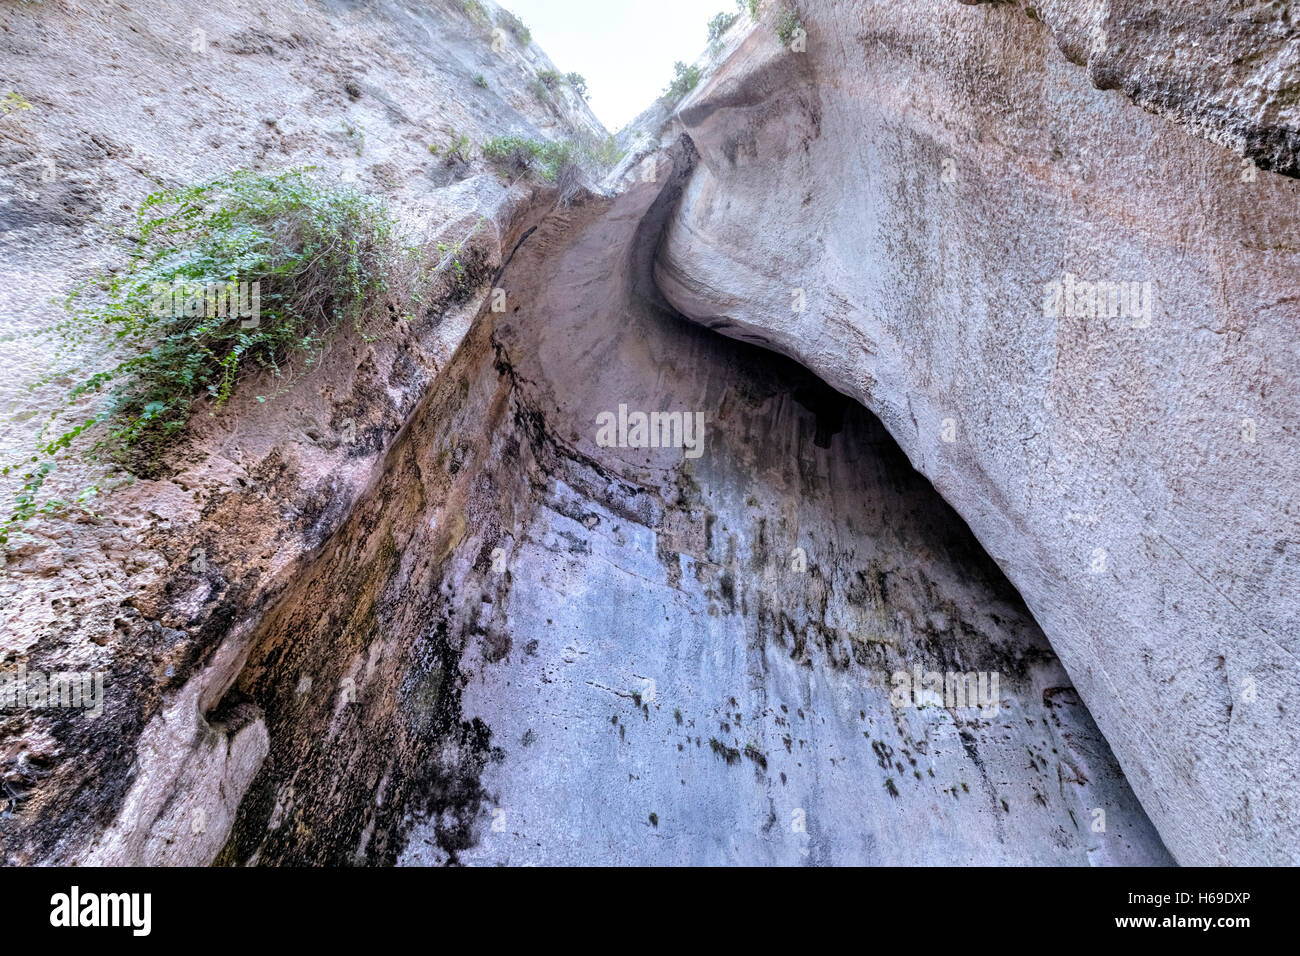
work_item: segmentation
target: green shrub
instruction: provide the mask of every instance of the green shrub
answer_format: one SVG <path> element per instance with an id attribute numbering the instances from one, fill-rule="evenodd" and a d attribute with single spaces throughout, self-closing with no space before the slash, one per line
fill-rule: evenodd
<path id="1" fill-rule="evenodd" d="M 698 66 L 690 65 L 678 61 L 674 64 L 675 78 L 665 90 L 666 96 L 669 100 L 677 100 L 683 97 L 697 86 L 701 78 L 701 70 Z"/>
<path id="2" fill-rule="evenodd" d="M 737 6 L 739 10 L 743 12 L 747 10 L 752 21 L 758 22 L 759 14 L 760 0 L 737 0 Z"/>
<path id="3" fill-rule="evenodd" d="M 39 512 L 49 514 L 57 511 L 64 507 L 64 503 L 56 500 L 49 502 L 42 506 L 38 505 L 38 495 L 47 477 L 55 469 L 55 463 L 50 457 L 43 460 L 34 456 L 29 463 L 34 466 L 21 475 L 24 484 L 14 493 L 11 513 L 0 521 L 0 547 L 7 546 L 16 530 L 25 524 Z M 6 475 L 13 468 L 18 466 L 8 466 L 3 470 Z"/>
<path id="4" fill-rule="evenodd" d="M 486 78 L 483 74 L 479 73 L 473 77 L 473 83 L 477 86 L 485 89 L 488 88 L 489 84 Z"/>
<path id="5" fill-rule="evenodd" d="M 535 171 L 543 181 L 554 182 L 558 180 L 565 167 L 574 163 L 577 152 L 575 144 L 567 141 L 555 142 L 512 135 L 489 139 L 482 147 L 483 156 L 503 171 L 516 176 Z"/>
<path id="6" fill-rule="evenodd" d="M 578 148 L 574 142 L 573 141 L 548 142 L 544 144 L 539 157 L 541 178 L 546 182 L 560 184 L 566 192 L 575 184 L 574 180 L 580 175 L 578 156 Z"/>
<path id="7" fill-rule="evenodd" d="M 575 72 L 564 74 L 552 69 L 546 69 L 538 72 L 537 76 L 534 82 L 534 91 L 543 102 L 547 103 L 551 102 L 550 94 L 557 90 L 562 83 L 566 83 L 581 96 L 586 97 L 587 87 L 585 79 L 582 75 Z"/>
<path id="8" fill-rule="evenodd" d="M 514 36 L 522 45 L 527 46 L 531 43 L 531 34 L 529 29 L 519 17 L 507 10 L 503 9 L 499 12 L 497 21 L 498 25 Z"/>
<path id="9" fill-rule="evenodd" d="M 558 186 L 563 203 L 580 188 L 585 178 L 596 178 L 616 165 L 625 155 L 612 135 L 599 139 L 593 136 L 580 136 L 575 139 L 559 141 L 538 140 L 516 135 L 491 138 L 481 148 L 482 155 L 502 173 L 513 178 L 534 174 L 543 181 Z"/>
<path id="10" fill-rule="evenodd" d="M 449 166 L 454 163 L 469 163 L 471 156 L 471 144 L 467 134 L 459 134 L 454 128 L 450 131 L 448 143 L 442 147 L 432 144 L 428 146 L 430 153 L 436 156 L 442 155 Z"/>
<path id="11" fill-rule="evenodd" d="M 96 340 L 115 346 L 108 365 L 83 376 L 68 395 L 70 405 L 89 395 L 107 391 L 107 400 L 94 412 L 52 440 L 43 441 L 31 462 L 56 455 L 85 431 L 99 432 L 90 454 L 103 453 L 137 471 L 151 471 L 168 442 L 181 433 L 197 405 L 222 406 L 246 374 L 259 368 L 283 378 L 295 363 L 314 364 L 334 331 L 345 321 L 359 328 L 363 315 L 384 294 L 408 279 L 399 264 L 411 257 L 398 246 L 394 224 L 382 203 L 346 187 L 320 184 L 304 169 L 269 175 L 240 172 L 197 186 L 151 194 L 140 207 L 134 228 L 136 244 L 126 270 L 96 280 L 106 287 L 102 299 L 89 304 L 84 285 L 67 298 L 71 318 L 48 331 L 73 350 Z M 217 306 L 224 283 L 244 283 L 220 315 Z"/>
<path id="12" fill-rule="evenodd" d="M 710 42 L 718 41 L 736 21 L 739 17 L 739 13 L 731 14 L 721 11 L 708 22 L 708 38 Z"/>
<path id="13" fill-rule="evenodd" d="M 490 138 L 482 145 L 481 152 L 484 158 L 499 168 L 516 175 L 521 174 L 529 170 L 540 155 L 543 145 L 540 141 L 518 136 L 509 135 Z"/>
<path id="14" fill-rule="evenodd" d="M 795 38 L 797 32 L 803 30 L 803 25 L 798 13 L 790 8 L 783 8 L 775 24 L 775 28 L 779 39 L 784 46 L 789 46 Z"/>
<path id="15" fill-rule="evenodd" d="M 565 80 L 574 91 L 584 98 L 586 98 L 588 90 L 585 78 L 580 74 L 576 72 L 570 72 L 565 75 Z"/>

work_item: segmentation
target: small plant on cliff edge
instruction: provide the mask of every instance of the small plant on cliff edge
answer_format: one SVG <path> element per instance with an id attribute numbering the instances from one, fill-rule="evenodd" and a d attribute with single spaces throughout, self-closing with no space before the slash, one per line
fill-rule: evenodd
<path id="1" fill-rule="evenodd" d="M 491 19 L 488 11 L 485 5 L 479 0 L 461 0 L 461 5 L 462 9 L 469 19 L 479 26 L 484 27 L 490 25 Z"/>
<path id="2" fill-rule="evenodd" d="M 442 155 L 449 166 L 455 163 L 467 164 L 471 157 L 471 144 L 467 134 L 458 134 L 456 130 L 452 129 L 449 134 L 448 142 L 443 148 L 431 143 L 428 147 L 430 153 L 435 156 Z"/>
<path id="3" fill-rule="evenodd" d="M 570 72 L 565 75 L 565 80 L 572 89 L 581 97 L 586 98 L 588 91 L 586 80 L 582 75 L 576 72 Z"/>
<path id="4" fill-rule="evenodd" d="M 362 156 L 364 151 L 365 137 L 365 132 L 364 127 L 359 124 L 354 124 L 344 120 L 341 124 L 342 131 L 345 137 L 351 144 L 355 152 L 358 157 Z"/>
<path id="5" fill-rule="evenodd" d="M 15 113 L 33 110 L 33 105 L 20 94 L 14 91 L 10 91 L 2 98 L 0 98 L 0 113 L 7 116 Z"/>
<path id="6" fill-rule="evenodd" d="M 581 192 L 584 182 L 597 180 L 620 162 L 624 154 L 612 136 L 601 138 L 580 133 L 576 138 L 559 141 L 538 140 L 516 135 L 494 137 L 483 144 L 481 150 L 483 157 L 493 164 L 501 174 L 512 179 L 535 175 L 544 182 L 554 184 L 559 190 L 561 206 Z"/>
<path id="7" fill-rule="evenodd" d="M 489 140 L 482 145 L 481 154 L 507 175 L 520 176 L 534 171 L 544 182 L 557 182 L 577 160 L 578 148 L 573 142 L 537 140 L 519 136 L 500 136 Z"/>
<path id="8" fill-rule="evenodd" d="M 541 141 L 519 136 L 510 135 L 494 137 L 484 142 L 481 148 L 482 155 L 501 171 L 513 176 L 521 175 L 529 171 L 542 152 L 544 145 Z"/>
<path id="9" fill-rule="evenodd" d="M 784 7 L 775 24 L 775 29 L 782 45 L 789 47 L 799 34 L 805 31 L 800 16 L 796 10 Z"/>
<path id="10" fill-rule="evenodd" d="M 721 11 L 708 22 L 708 41 L 713 42 L 719 40 L 736 21 L 739 17 L 739 13 L 731 14 Z"/>
<path id="11" fill-rule="evenodd" d="M 674 63 L 675 78 L 665 90 L 666 98 L 672 101 L 679 100 L 696 87 L 701 79 L 702 71 L 698 66 L 688 65 L 681 61 Z"/>
<path id="12" fill-rule="evenodd" d="M 531 42 L 531 32 L 521 19 L 508 10 L 503 9 L 498 13 L 497 24 L 511 34 L 524 46 L 528 46 Z"/>
<path id="13" fill-rule="evenodd" d="M 81 285 L 65 300 L 70 318 L 34 334 L 58 339 L 55 362 L 74 363 L 51 370 L 39 385 L 67 376 L 79 376 L 63 409 L 72 412 L 73 425 L 58 411 L 41 431 L 34 455 L 3 467 L 4 474 L 20 468 L 26 481 L 8 520 L 0 524 L 0 545 L 7 542 L 10 529 L 35 513 L 36 494 L 58 455 L 84 434 L 95 440 L 86 453 L 95 460 L 103 456 L 137 473 L 152 474 L 165 447 L 182 432 L 195 408 L 224 406 L 240 381 L 258 369 L 281 379 L 296 365 L 312 366 L 342 322 L 360 329 L 363 315 L 387 293 L 404 294 L 415 274 L 412 251 L 401 248 L 384 204 L 345 187 L 322 185 L 303 169 L 268 175 L 238 172 L 202 185 L 153 193 L 141 205 L 130 237 L 136 242 L 126 269 Z M 229 290 L 238 283 L 240 304 L 256 303 L 254 320 L 230 314 L 213 290 Z M 93 342 L 111 346 L 102 367 L 85 369 L 76 355 Z M 98 407 L 85 412 L 81 400 L 106 392 Z M 57 419 L 63 431 L 52 439 L 46 434 Z M 90 285 L 100 286 L 104 294 L 91 296 Z"/>

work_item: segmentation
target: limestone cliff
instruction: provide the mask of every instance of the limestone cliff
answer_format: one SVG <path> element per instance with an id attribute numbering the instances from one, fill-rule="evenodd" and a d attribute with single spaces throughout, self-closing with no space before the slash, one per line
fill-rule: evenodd
<path id="1" fill-rule="evenodd" d="M 1061 3 L 964 6 L 938 1 L 909 5 L 864 2 L 808 5 L 806 54 L 787 50 L 770 31 L 756 30 L 677 114 L 701 159 L 657 257 L 657 283 L 676 309 L 713 329 L 790 355 L 877 414 L 913 463 L 961 515 L 1020 592 L 1056 650 L 1172 852 L 1183 863 L 1296 862 L 1297 651 L 1297 367 L 1300 183 L 1262 168 L 1296 175 L 1300 44 L 1286 4 Z M 1261 164 L 1259 169 L 1213 142 L 1227 142 Z M 1117 301 L 1110 283 L 1142 293 Z"/>
<path id="2" fill-rule="evenodd" d="M 630 152 L 605 180 L 563 190 L 429 152 L 457 135 L 604 136 L 579 96 L 537 96 L 543 53 L 491 31 L 491 3 L 288 3 L 255 24 L 239 3 L 180 4 L 164 13 L 49 3 L 1 14 L 13 81 L 34 107 L 3 127 L 11 198 L 0 210 L 6 330 L 49 322 L 44 301 L 118 254 L 106 237 L 149 189 L 231 168 L 314 163 L 388 198 L 424 244 L 464 242 L 470 280 L 434 279 L 427 312 L 332 346 L 322 366 L 272 402 L 246 392 L 192 431 L 162 472 L 114 487 L 88 516 L 50 518 L 6 556 L 3 666 L 105 671 L 105 713 L 0 710 L 6 863 L 196 864 L 673 863 L 1126 864 L 1296 862 L 1295 688 L 1295 363 L 1296 42 L 1286 6 L 1045 0 L 1041 5 L 839 0 L 742 16 L 703 61 L 704 81 L 680 103 L 657 102 L 621 140 Z M 596 423 L 629 410 L 704 415 L 699 449 L 609 443 Z M 5 344 L 8 445 L 25 440 L 46 393 L 19 391 L 49 358 L 25 338 Z M 986 707 L 897 695 L 900 673 L 997 675 Z M 1151 283 L 1150 315 L 1077 314 L 1074 282 Z M 106 41 L 72 52 L 58 39 L 74 23 Z M 1061 281 L 1056 317 L 1043 299 Z"/>

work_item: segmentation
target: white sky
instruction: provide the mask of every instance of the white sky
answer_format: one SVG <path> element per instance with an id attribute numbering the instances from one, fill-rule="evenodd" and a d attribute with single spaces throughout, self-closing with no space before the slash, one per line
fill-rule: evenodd
<path id="1" fill-rule="evenodd" d="M 707 22 L 718 12 L 736 12 L 736 0 L 497 0 L 527 23 L 535 43 L 539 44 L 561 72 L 579 72 L 586 79 L 590 106 L 610 131 L 615 132 L 650 105 L 672 79 L 674 61 L 693 62 L 707 47 Z"/>

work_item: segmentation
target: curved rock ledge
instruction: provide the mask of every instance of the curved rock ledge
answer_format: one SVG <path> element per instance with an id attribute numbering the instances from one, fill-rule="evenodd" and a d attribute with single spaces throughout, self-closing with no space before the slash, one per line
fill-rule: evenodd
<path id="1" fill-rule="evenodd" d="M 1062 660 L 1173 854 L 1183 863 L 1296 863 L 1300 714 L 1289 699 L 1298 675 L 1297 422 L 1300 182 L 1244 168 L 1235 156 L 1088 84 L 1116 85 L 1183 90 L 1165 112 L 1200 132 L 1278 120 L 1294 144 L 1294 108 L 1278 99 L 1294 87 L 1295 37 L 1288 21 L 1194 14 L 1189 3 L 1157 16 L 1146 3 L 1042 4 L 1050 31 L 1015 5 L 973 9 L 935 2 L 902 18 L 891 3 L 815 5 L 807 15 L 807 53 L 787 51 L 769 31 L 754 31 L 677 114 L 701 158 L 657 259 L 658 286 L 677 309 L 701 324 L 787 354 L 875 412 L 915 465 L 963 517 L 1024 598 Z M 1131 310 L 1072 308 L 1049 294 L 1083 281 L 1134 284 L 1150 295 Z M 1241 77 L 1212 57 L 1179 59 L 1208 30 L 1216 51 L 1243 45 L 1277 54 L 1252 60 L 1260 83 L 1228 102 L 1215 91 L 1240 87 Z M 1118 27 L 1109 53 L 1089 58 L 1087 76 L 1057 56 L 1105 26 Z M 1275 166 L 1294 172 L 1294 148 L 1269 146 Z"/>

